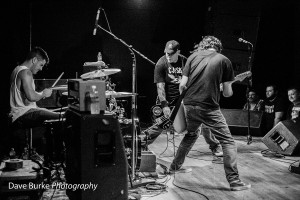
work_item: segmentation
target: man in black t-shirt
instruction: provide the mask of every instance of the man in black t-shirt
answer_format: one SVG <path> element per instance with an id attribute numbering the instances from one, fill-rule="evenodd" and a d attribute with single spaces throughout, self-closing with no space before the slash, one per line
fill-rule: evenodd
<path id="1" fill-rule="evenodd" d="M 168 105 L 174 105 L 179 97 L 179 84 L 181 80 L 182 70 L 186 61 L 186 57 L 180 54 L 180 46 L 178 42 L 174 40 L 167 42 L 164 52 L 166 54 L 160 58 L 156 64 L 154 72 L 154 83 L 157 85 L 158 101 L 157 103 L 161 103 L 164 109 L 164 113 L 169 116 L 170 112 L 170 109 Z"/>
<path id="2" fill-rule="evenodd" d="M 154 82 L 157 87 L 157 93 L 158 95 L 156 104 L 160 104 L 163 110 L 163 114 L 168 118 L 171 112 L 170 106 L 175 106 L 176 102 L 180 95 L 179 90 L 179 85 L 181 80 L 182 74 L 182 70 L 186 62 L 186 57 L 180 54 L 180 45 L 176 40 L 172 40 L 167 42 L 164 50 L 165 55 L 160 58 L 156 64 L 154 72 Z M 222 156 L 223 154 L 221 150 L 219 141 L 209 132 L 203 130 L 203 135 L 206 141 L 209 145 L 214 155 L 218 156 Z M 148 144 L 153 143 L 156 138 L 160 135 L 163 130 L 157 126 L 153 126 L 150 130 L 147 131 L 149 135 L 148 138 Z M 174 133 L 172 126 L 169 130 Z"/>
<path id="3" fill-rule="evenodd" d="M 198 131 L 199 126 L 204 125 L 210 129 L 213 134 L 221 143 L 224 155 L 223 162 L 227 181 L 229 182 L 231 190 L 244 190 L 249 189 L 252 185 L 244 183 L 240 180 L 237 165 L 237 151 L 236 146 L 225 119 L 220 109 L 219 101 L 220 99 L 221 89 L 220 85 L 222 85 L 222 92 L 224 97 L 229 97 L 233 95 L 232 84 L 235 80 L 231 62 L 228 58 L 221 54 L 222 46 L 220 40 L 213 36 L 205 36 L 199 44 L 199 50 L 190 55 L 183 70 L 182 79 L 180 85 L 180 93 L 187 88 L 183 101 L 186 114 L 187 132 L 181 142 L 174 158 L 170 166 L 170 172 L 174 173 L 189 172 L 193 169 L 182 167 L 186 156 L 194 145 L 199 135 Z"/>
<path id="4" fill-rule="evenodd" d="M 278 95 L 278 91 L 276 86 L 274 85 L 268 85 L 266 88 L 266 98 L 263 105 L 264 111 L 263 119 L 262 123 L 263 129 L 264 134 L 268 133 L 276 124 L 284 119 L 284 115 L 286 110 L 286 104 L 284 100 L 281 96 Z"/>
<path id="5" fill-rule="evenodd" d="M 154 73 L 154 82 L 157 88 L 157 97 L 156 104 L 161 106 L 164 115 L 167 119 L 170 115 L 171 111 L 170 106 L 175 106 L 176 102 L 180 95 L 179 90 L 179 84 L 181 80 L 182 70 L 186 61 L 186 57 L 180 54 L 180 45 L 176 40 L 172 40 L 167 42 L 164 50 L 165 55 L 160 58 L 157 62 L 155 66 Z M 153 143 L 156 138 L 160 135 L 163 129 L 158 126 L 150 126 L 153 127 L 147 130 L 148 135 L 148 139 L 147 143 L 149 144 Z M 174 132 L 171 127 L 170 130 L 173 134 Z"/>

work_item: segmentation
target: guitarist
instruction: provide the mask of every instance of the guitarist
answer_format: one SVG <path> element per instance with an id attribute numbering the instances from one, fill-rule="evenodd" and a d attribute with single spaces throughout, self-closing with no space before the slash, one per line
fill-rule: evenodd
<path id="1" fill-rule="evenodd" d="M 179 84 L 181 80 L 182 74 L 182 70 L 186 62 L 186 57 L 180 54 L 180 45 L 177 41 L 173 40 L 167 42 L 164 51 L 165 55 L 160 58 L 156 64 L 154 72 L 154 83 L 156 83 L 158 96 L 156 104 L 160 104 L 163 108 L 164 117 L 169 118 L 171 111 L 170 106 L 174 106 L 178 99 L 180 95 L 179 90 Z M 206 141 L 209 145 L 214 155 L 218 156 L 222 156 L 224 154 L 219 150 L 217 153 L 216 149 L 221 149 L 220 144 L 211 133 L 203 131 L 203 135 Z M 153 143 L 156 138 L 160 135 L 163 129 L 158 126 L 152 126 L 152 128 L 148 129 L 148 133 L 147 144 Z M 174 133 L 173 127 L 170 127 L 170 131 Z"/>
<path id="2" fill-rule="evenodd" d="M 231 62 L 228 58 L 221 54 L 222 46 L 220 40 L 213 36 L 205 36 L 199 44 L 198 51 L 196 51 L 190 55 L 183 70 L 183 74 L 180 86 L 180 93 L 188 86 L 183 101 L 186 113 L 187 132 L 182 140 L 174 158 L 170 166 L 170 173 L 183 172 L 189 172 L 192 170 L 182 167 L 186 156 L 189 152 L 198 138 L 199 134 L 197 131 L 198 127 L 203 124 L 207 127 L 209 127 L 211 131 L 220 142 L 224 153 L 223 157 L 225 173 L 231 189 L 233 191 L 250 189 L 251 185 L 243 182 L 240 179 L 237 167 L 237 150 L 236 146 L 225 119 L 220 110 L 219 101 L 221 92 L 220 87 L 221 83 L 223 90 L 222 92 L 224 97 L 229 97 L 233 95 L 232 84 L 235 80 Z M 198 67 L 200 67 L 199 73 L 190 80 L 189 78 Z M 190 81 L 192 84 L 189 86 Z"/>
<path id="3" fill-rule="evenodd" d="M 156 104 L 160 104 L 163 110 L 164 115 L 167 119 L 170 116 L 171 112 L 170 106 L 173 106 L 180 95 L 179 90 L 179 84 L 181 80 L 182 70 L 186 62 L 186 57 L 180 54 L 180 45 L 176 40 L 172 40 L 167 42 L 164 51 L 165 55 L 160 58 L 157 62 L 154 71 L 154 83 L 156 84 L 158 97 L 157 96 Z M 158 126 L 155 126 L 148 130 L 148 139 L 147 143 L 149 144 L 153 143 L 156 138 L 160 135 L 163 129 Z"/>

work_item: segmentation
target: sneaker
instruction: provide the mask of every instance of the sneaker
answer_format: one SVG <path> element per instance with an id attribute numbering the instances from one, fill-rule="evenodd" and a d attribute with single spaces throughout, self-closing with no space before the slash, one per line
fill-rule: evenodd
<path id="1" fill-rule="evenodd" d="M 240 180 L 237 180 L 235 181 L 231 183 L 230 182 L 230 187 L 232 191 L 235 191 L 246 190 L 250 188 L 251 188 L 251 184 L 249 184 L 245 183 Z"/>
<path id="2" fill-rule="evenodd" d="M 214 149 L 212 149 L 212 154 L 215 156 L 219 157 L 223 157 L 223 153 L 220 146 L 218 146 Z"/>
<path id="3" fill-rule="evenodd" d="M 181 168 L 177 170 L 169 169 L 169 173 L 172 174 L 173 174 L 176 173 L 174 174 L 181 173 L 188 173 L 192 172 L 192 168 L 181 167 Z"/>

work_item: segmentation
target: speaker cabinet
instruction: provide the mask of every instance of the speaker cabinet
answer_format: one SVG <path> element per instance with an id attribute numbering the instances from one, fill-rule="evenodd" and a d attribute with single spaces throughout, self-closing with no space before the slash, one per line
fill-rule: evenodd
<path id="1" fill-rule="evenodd" d="M 76 199 L 80 200 L 99 199 L 103 200 L 114 199 L 123 200 L 128 199 L 128 171 L 127 160 L 125 156 L 124 143 L 120 131 L 120 126 L 116 117 L 112 115 L 104 115 L 98 114 L 94 115 L 78 113 L 77 111 L 69 110 L 66 113 L 66 179 L 68 184 L 75 185 L 75 184 L 86 185 L 96 184 L 98 186 L 95 190 L 90 188 L 85 190 L 81 189 L 68 189 L 67 194 L 71 200 Z"/>
<path id="2" fill-rule="evenodd" d="M 299 154 L 299 150 L 300 130 L 300 125 L 299 120 L 297 123 L 291 120 L 286 120 L 281 122 L 280 122 L 275 126 L 264 136 L 262 140 L 265 145 L 272 151 L 277 152 L 284 155 L 288 155 Z"/>
<path id="3" fill-rule="evenodd" d="M 221 111 L 225 118 L 230 130 L 233 135 L 247 135 L 248 133 L 248 112 L 247 110 L 235 109 L 221 109 Z M 263 112 L 259 111 L 250 111 L 250 124 L 249 122 L 250 127 L 250 131 L 251 135 L 256 136 L 261 136 L 261 124 Z"/>

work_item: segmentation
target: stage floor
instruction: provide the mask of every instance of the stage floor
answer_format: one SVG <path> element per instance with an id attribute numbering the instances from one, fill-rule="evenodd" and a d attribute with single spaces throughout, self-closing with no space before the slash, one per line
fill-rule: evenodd
<path id="1" fill-rule="evenodd" d="M 146 192 L 142 194 L 142 200 L 150 199 L 153 200 L 198 200 L 202 199 L 217 200 L 256 200 L 261 199 L 284 200 L 288 199 L 293 200 L 299 199 L 300 193 L 300 175 L 289 171 L 291 163 L 299 165 L 300 156 L 288 156 L 280 157 L 269 151 L 266 145 L 261 142 L 262 137 L 254 137 L 252 142 L 249 146 L 246 140 L 246 136 L 240 136 L 234 135 L 238 151 L 238 168 L 241 180 L 252 185 L 251 189 L 242 191 L 231 191 L 225 177 L 222 160 L 213 158 L 211 152 L 202 135 L 198 139 L 185 161 L 184 166 L 191 167 L 192 173 L 184 173 L 173 175 L 163 176 L 156 181 L 167 185 L 166 191 Z M 176 151 L 183 136 L 178 134 L 173 140 L 173 135 L 161 134 L 153 144 L 149 145 L 149 150 L 153 151 L 157 157 L 157 162 L 162 163 L 168 166 L 173 159 L 174 151 L 174 146 Z"/>

